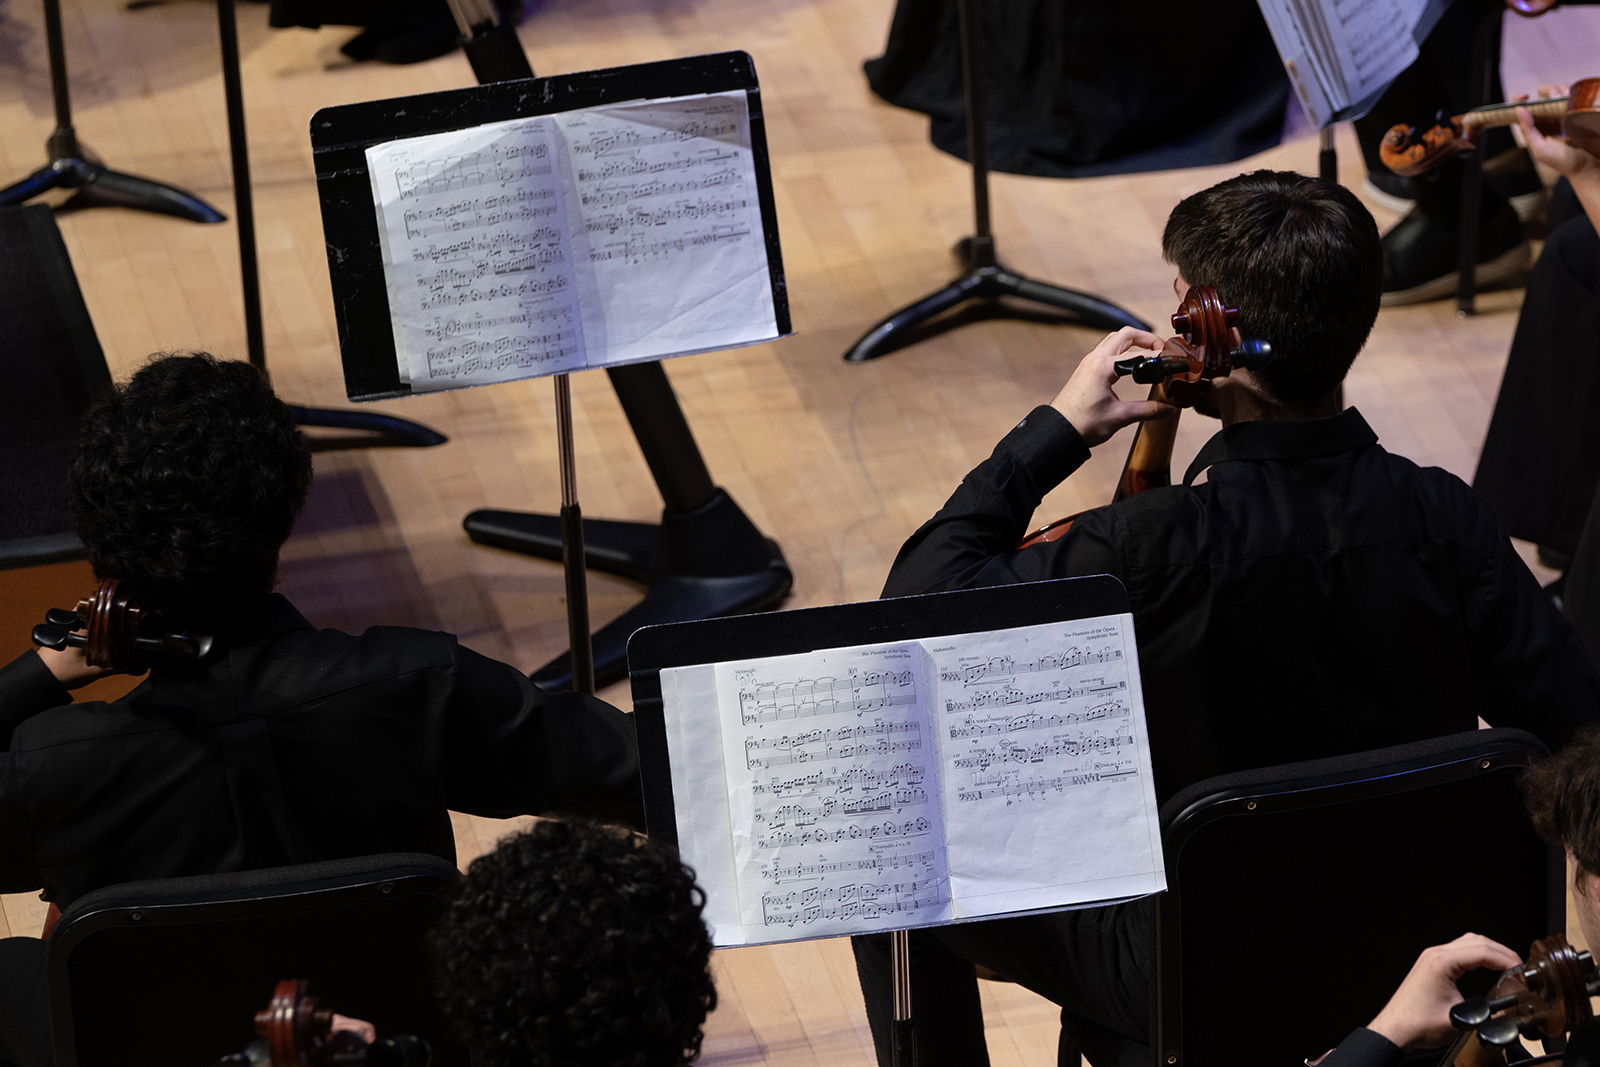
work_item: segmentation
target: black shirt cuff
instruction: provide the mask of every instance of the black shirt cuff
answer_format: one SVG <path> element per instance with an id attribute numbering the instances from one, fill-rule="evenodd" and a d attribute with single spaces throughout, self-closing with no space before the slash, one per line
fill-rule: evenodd
<path id="1" fill-rule="evenodd" d="M 1404 1058 L 1404 1052 L 1385 1037 L 1366 1027 L 1361 1027 L 1351 1032 L 1335 1050 L 1320 1061 L 1320 1067 L 1397 1067 Z"/>
<path id="2" fill-rule="evenodd" d="M 1089 459 L 1090 451 L 1079 433 L 1061 413 L 1049 405 L 1039 405 L 999 443 L 996 449 L 1010 452 L 1029 472 L 1041 496 L 1054 488 Z"/>
<path id="3" fill-rule="evenodd" d="M 55 677 L 37 654 L 31 649 L 0 669 L 0 724 L 8 736 L 10 731 L 35 714 L 73 702 L 71 694 Z"/>

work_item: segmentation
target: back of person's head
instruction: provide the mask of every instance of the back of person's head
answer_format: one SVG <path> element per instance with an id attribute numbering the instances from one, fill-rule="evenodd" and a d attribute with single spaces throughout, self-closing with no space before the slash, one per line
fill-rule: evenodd
<path id="1" fill-rule="evenodd" d="M 1294 173 L 1263 170 L 1235 177 L 1184 199 L 1171 211 L 1163 237 L 1163 253 L 1190 285 L 1213 285 L 1223 303 L 1241 309 L 1237 325 L 1245 337 L 1263 339 L 1274 345 L 1274 359 L 1255 375 L 1279 400 L 1302 404 L 1322 398 L 1341 382 L 1375 322 L 1381 296 L 1382 254 L 1375 219 L 1352 193 L 1335 183 Z"/>
<path id="2" fill-rule="evenodd" d="M 237 607 L 271 591 L 281 547 L 307 494 L 312 460 L 289 411 L 254 366 L 196 353 L 156 356 L 129 380 L 100 398 L 87 413 L 72 473 L 78 528 L 97 576 L 121 579 L 122 588 L 148 610 L 163 612 L 170 623 L 203 630 L 225 620 Z"/>
<path id="3" fill-rule="evenodd" d="M 703 1022 L 717 1000 L 709 970 L 710 942 L 701 914 L 705 897 L 675 854 L 617 828 L 543 821 L 471 863 L 461 891 L 434 935 L 446 1011 L 486 1067 L 672 1067 L 690 1062 L 700 1051 Z"/>
<path id="4" fill-rule="evenodd" d="M 1600 725 L 1578 730 L 1566 745 L 1553 755 L 1536 762 L 1525 771 L 1522 778 L 1523 796 L 1536 829 L 1545 839 L 1565 846 L 1572 854 L 1581 871 L 1591 876 L 1600 875 Z"/>

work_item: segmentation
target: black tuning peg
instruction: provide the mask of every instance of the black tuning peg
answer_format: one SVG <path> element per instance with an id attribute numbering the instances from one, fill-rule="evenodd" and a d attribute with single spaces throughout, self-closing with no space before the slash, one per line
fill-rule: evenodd
<path id="1" fill-rule="evenodd" d="M 47 610 L 46 619 L 47 623 L 54 626 L 66 626 L 72 629 L 76 629 L 82 625 L 82 620 L 76 611 L 65 609 L 53 608 Z"/>
<path id="2" fill-rule="evenodd" d="M 1232 349 L 1230 355 L 1233 366 L 1246 368 L 1253 371 L 1262 368 L 1273 359 L 1273 347 L 1268 341 L 1257 339 L 1247 339 L 1239 346 Z"/>
<path id="3" fill-rule="evenodd" d="M 1145 384 L 1156 384 L 1175 374 L 1189 370 L 1189 361 L 1179 358 L 1148 357 L 1138 356 L 1114 362 L 1114 368 L 1119 376 L 1131 375 L 1136 383 Z"/>
<path id="4" fill-rule="evenodd" d="M 32 631 L 32 640 L 35 645 L 56 651 L 64 650 L 72 644 L 72 627 L 60 624 L 44 623 L 34 627 Z"/>
<path id="5" fill-rule="evenodd" d="M 1484 1044 L 1497 1047 L 1506 1047 L 1517 1041 L 1519 1033 L 1516 1021 L 1511 1017 L 1502 1015 L 1491 1019 L 1477 1027 L 1479 1041 Z"/>
<path id="6" fill-rule="evenodd" d="M 1475 1029 L 1488 1021 L 1493 1012 L 1486 997 L 1479 996 L 1465 999 L 1451 1008 L 1449 1012 L 1450 1021 L 1455 1028 L 1461 1030 Z"/>

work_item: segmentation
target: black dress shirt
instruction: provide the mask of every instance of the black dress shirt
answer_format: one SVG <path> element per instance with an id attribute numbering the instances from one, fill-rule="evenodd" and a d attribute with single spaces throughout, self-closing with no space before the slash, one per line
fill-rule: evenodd
<path id="1" fill-rule="evenodd" d="M 1223 429 L 1204 446 L 1180 485 L 1155 489 L 1082 515 L 1057 542 L 1017 550 L 1040 498 L 1086 460 L 1089 451 L 1070 423 L 1048 405 L 1031 412 L 964 481 L 942 510 L 907 541 L 890 572 L 885 597 L 1107 572 L 1124 582 L 1133 608 L 1158 798 L 1215 774 L 1371 749 L 1474 728 L 1479 715 L 1495 726 L 1522 726 L 1555 748 L 1579 725 L 1600 721 L 1600 680 L 1587 653 L 1520 560 L 1487 504 L 1456 476 L 1389 454 L 1355 408 L 1322 420 L 1241 423 Z"/>
<path id="2" fill-rule="evenodd" d="M 198 665 L 161 668 L 119 701 L 74 703 L 32 651 L 0 672 L 0 893 L 44 889 L 61 907 L 87 891 L 116 882 L 248 869 L 394 851 L 420 851 L 455 860 L 449 809 L 496 818 L 562 809 L 643 825 L 632 721 L 616 709 L 589 696 L 541 691 L 516 669 L 463 648 L 447 633 L 378 626 L 359 636 L 313 628 L 281 595 L 268 597 Z"/>

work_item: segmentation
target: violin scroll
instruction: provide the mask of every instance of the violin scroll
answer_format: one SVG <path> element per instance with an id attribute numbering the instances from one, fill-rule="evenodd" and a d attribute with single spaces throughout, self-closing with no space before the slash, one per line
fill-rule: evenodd
<path id="1" fill-rule="evenodd" d="M 1450 1009 L 1451 1022 L 1464 1034 L 1443 1062 L 1454 1067 L 1470 1067 L 1485 1062 L 1484 1048 L 1500 1049 L 1512 1045 L 1520 1036 L 1547 1041 L 1590 1025 L 1594 1020 L 1589 999 L 1600 992 L 1600 974 L 1590 953 L 1573 949 L 1561 934 L 1533 942 L 1526 963 L 1505 971 L 1487 996 L 1468 998 Z"/>
<path id="2" fill-rule="evenodd" d="M 213 642 L 209 636 L 162 632 L 157 614 L 144 610 L 126 594 L 118 592 L 119 579 L 103 579 L 92 596 L 79 601 L 75 609 L 49 609 L 45 622 L 32 629 L 33 644 L 49 649 L 84 648 L 86 661 L 92 667 L 105 667 L 121 673 L 141 674 L 148 670 L 154 660 L 196 660 L 208 653 Z"/>
<path id="3" fill-rule="evenodd" d="M 1184 388 L 1225 375 L 1235 368 L 1259 369 L 1272 359 L 1272 346 L 1266 341 L 1252 339 L 1235 346 L 1231 344 L 1231 333 L 1239 313 L 1238 309 L 1225 306 L 1211 286 L 1197 285 L 1191 287 L 1182 305 L 1171 317 L 1172 326 L 1179 336 L 1169 339 L 1156 357 L 1136 357 L 1118 361 L 1113 365 L 1119 376 L 1131 375 L 1136 383 L 1147 384 L 1167 383 L 1168 398 L 1179 407 L 1191 406 L 1203 388 Z"/>
<path id="4" fill-rule="evenodd" d="M 260 1037 L 240 1053 L 219 1058 L 213 1067 L 431 1067 L 431 1048 L 423 1038 L 408 1034 L 367 1042 L 355 1031 L 344 1029 L 334 1031 L 334 1012 L 322 1006 L 305 979 L 288 979 L 278 982 L 267 1008 L 255 1014 L 255 1030 Z"/>

